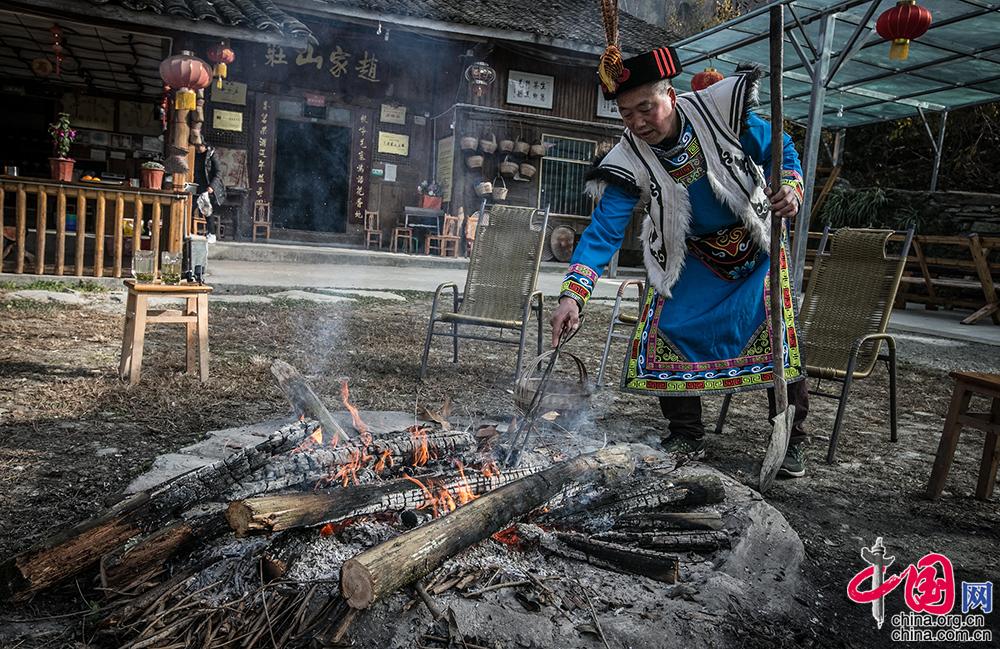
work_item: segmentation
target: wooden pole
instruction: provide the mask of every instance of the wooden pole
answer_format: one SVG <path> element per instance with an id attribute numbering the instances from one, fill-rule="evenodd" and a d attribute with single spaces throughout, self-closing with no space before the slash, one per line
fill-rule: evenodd
<path id="1" fill-rule="evenodd" d="M 26 250 L 26 203 L 27 201 L 26 192 L 23 184 L 18 184 L 17 192 L 16 213 L 16 247 L 15 272 L 20 274 L 24 272 L 24 266 Z"/>
<path id="2" fill-rule="evenodd" d="M 66 197 L 65 188 L 60 186 L 57 194 L 56 213 L 56 253 L 54 273 L 57 275 L 63 275 L 65 266 L 66 224 Z"/>
<path id="3" fill-rule="evenodd" d="M 77 191 L 77 214 L 75 240 L 75 247 L 74 264 L 75 270 L 74 274 L 79 277 L 83 275 L 84 267 L 85 245 L 86 215 L 86 196 L 84 190 L 81 189 Z"/>
<path id="4" fill-rule="evenodd" d="M 94 277 L 103 277 L 104 271 L 104 249 L 106 206 L 105 194 L 98 191 L 96 199 L 95 230 L 94 267 Z"/>
<path id="5" fill-rule="evenodd" d="M 39 186 L 37 197 L 36 210 L 36 274 L 44 274 L 45 270 L 45 258 L 47 219 L 47 194 L 44 186 Z"/>
<path id="6" fill-rule="evenodd" d="M 114 232 L 114 247 L 113 276 L 119 279 L 122 275 L 123 241 L 124 201 L 124 195 L 120 192 L 116 194 L 115 203 Z"/>
<path id="7" fill-rule="evenodd" d="M 352 439 L 334 419 L 328 410 L 299 372 L 286 362 L 279 359 L 272 362 L 271 371 L 285 395 L 292 405 L 298 415 L 317 420 L 328 434 L 334 435 L 333 443 Z"/>
<path id="8" fill-rule="evenodd" d="M 352 608 L 367 608 L 381 598 L 423 577 L 447 559 L 468 547 L 485 539 L 555 497 L 568 485 L 614 479 L 631 472 L 634 467 L 634 455 L 628 446 L 614 446 L 560 463 L 489 493 L 459 508 L 450 514 L 408 532 L 359 554 L 343 564 L 340 577 L 342 595 Z"/>

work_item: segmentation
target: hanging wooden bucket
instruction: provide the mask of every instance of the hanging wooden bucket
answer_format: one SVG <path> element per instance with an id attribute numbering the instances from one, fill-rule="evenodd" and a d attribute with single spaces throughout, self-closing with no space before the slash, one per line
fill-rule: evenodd
<path id="1" fill-rule="evenodd" d="M 514 152 L 518 154 L 524 155 L 528 154 L 530 150 L 530 146 L 528 142 L 518 139 L 514 146 Z"/>
<path id="2" fill-rule="evenodd" d="M 490 133 L 488 137 L 479 140 L 479 147 L 481 151 L 487 154 L 491 154 L 495 153 L 498 147 L 496 136 Z"/>
<path id="3" fill-rule="evenodd" d="M 529 155 L 533 157 L 543 157 L 546 151 L 546 147 L 540 143 L 536 143 L 531 145 L 529 151 Z"/>
<path id="4" fill-rule="evenodd" d="M 460 148 L 464 151 L 473 151 L 477 149 L 478 143 L 478 138 L 470 136 L 465 136 L 460 139 Z"/>
<path id="5" fill-rule="evenodd" d="M 559 360 L 545 386 L 545 391 L 535 412 L 540 416 L 553 411 L 558 412 L 561 417 L 581 414 L 589 408 L 591 393 L 587 371 L 582 361 L 576 355 L 561 350 Z M 542 369 L 548 362 L 555 350 L 550 350 L 535 358 L 526 368 L 516 383 L 514 397 L 516 405 L 524 411 L 529 407 L 539 387 Z M 558 376 L 559 362 L 569 358 L 576 367 L 576 378 Z"/>
<path id="6" fill-rule="evenodd" d="M 497 180 L 502 184 L 498 185 L 495 182 L 492 190 L 492 194 L 494 199 L 499 200 L 505 200 L 507 196 L 508 192 L 504 178 L 502 176 L 498 176 L 495 180 Z"/>
<path id="7" fill-rule="evenodd" d="M 466 161 L 467 166 L 471 169 L 477 169 L 483 167 L 484 157 L 481 155 L 472 155 L 467 158 Z"/>
<path id="8" fill-rule="evenodd" d="M 534 176 L 537 170 L 535 166 L 527 163 L 521 163 L 519 166 L 519 172 L 522 177 L 530 179 Z"/>
<path id="9" fill-rule="evenodd" d="M 510 178 L 517 174 L 519 167 L 518 163 L 510 161 L 506 159 L 498 165 L 499 173 L 503 176 Z"/>
<path id="10" fill-rule="evenodd" d="M 509 153 L 513 151 L 515 144 L 513 140 L 508 139 L 504 139 L 499 141 L 498 147 L 500 152 Z"/>

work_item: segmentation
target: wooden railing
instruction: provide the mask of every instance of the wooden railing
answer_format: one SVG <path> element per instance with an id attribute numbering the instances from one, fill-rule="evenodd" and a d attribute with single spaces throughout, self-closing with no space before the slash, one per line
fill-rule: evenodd
<path id="1" fill-rule="evenodd" d="M 180 252 L 184 236 L 189 231 L 190 199 L 189 194 L 84 183 L 61 183 L 49 180 L 0 176 L 0 212 L 3 228 L 3 251 L 2 268 L 3 272 L 103 277 L 106 273 L 116 278 L 128 273 L 133 250 L 152 250 L 158 268 L 160 251 Z"/>

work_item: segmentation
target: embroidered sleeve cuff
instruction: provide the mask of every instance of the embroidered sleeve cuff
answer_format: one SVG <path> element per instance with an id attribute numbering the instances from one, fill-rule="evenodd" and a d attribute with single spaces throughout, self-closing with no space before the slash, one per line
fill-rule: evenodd
<path id="1" fill-rule="evenodd" d="M 782 179 L 781 184 L 792 188 L 801 205 L 804 197 L 804 187 L 801 176 L 796 170 L 784 169 L 782 172 Z"/>
<path id="2" fill-rule="evenodd" d="M 573 264 L 569 268 L 562 285 L 560 297 L 565 296 L 571 297 L 577 301 L 582 311 L 586 303 L 589 299 L 599 275 L 594 269 L 582 264 Z"/>

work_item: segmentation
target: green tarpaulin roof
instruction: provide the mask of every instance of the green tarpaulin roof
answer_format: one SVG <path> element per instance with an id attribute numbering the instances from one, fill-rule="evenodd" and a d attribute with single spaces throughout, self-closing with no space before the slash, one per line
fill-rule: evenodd
<path id="1" fill-rule="evenodd" d="M 784 89 L 786 118 L 804 125 L 809 111 L 813 69 L 819 68 L 818 59 L 822 50 L 821 27 L 826 16 L 834 15 L 829 70 L 822 124 L 825 128 L 842 128 L 912 116 L 921 111 L 948 111 L 967 106 L 1000 101 L 1000 3 L 981 0 L 917 0 L 932 13 L 933 22 L 927 33 L 910 43 L 909 58 L 900 62 L 889 59 L 889 44 L 874 31 L 875 22 L 881 13 L 895 5 L 895 0 L 846 0 L 839 2 L 816 0 L 780 0 L 785 6 Z M 767 66 L 769 18 L 766 6 L 675 44 L 686 71 L 674 83 L 680 90 L 688 90 L 692 76 L 709 65 L 728 75 L 740 62 L 754 62 Z M 767 114 L 768 92 L 767 83 L 761 83 L 761 112 Z M 838 59 L 845 50 L 850 53 L 838 67 Z M 803 64 L 800 50 L 809 64 Z"/>

